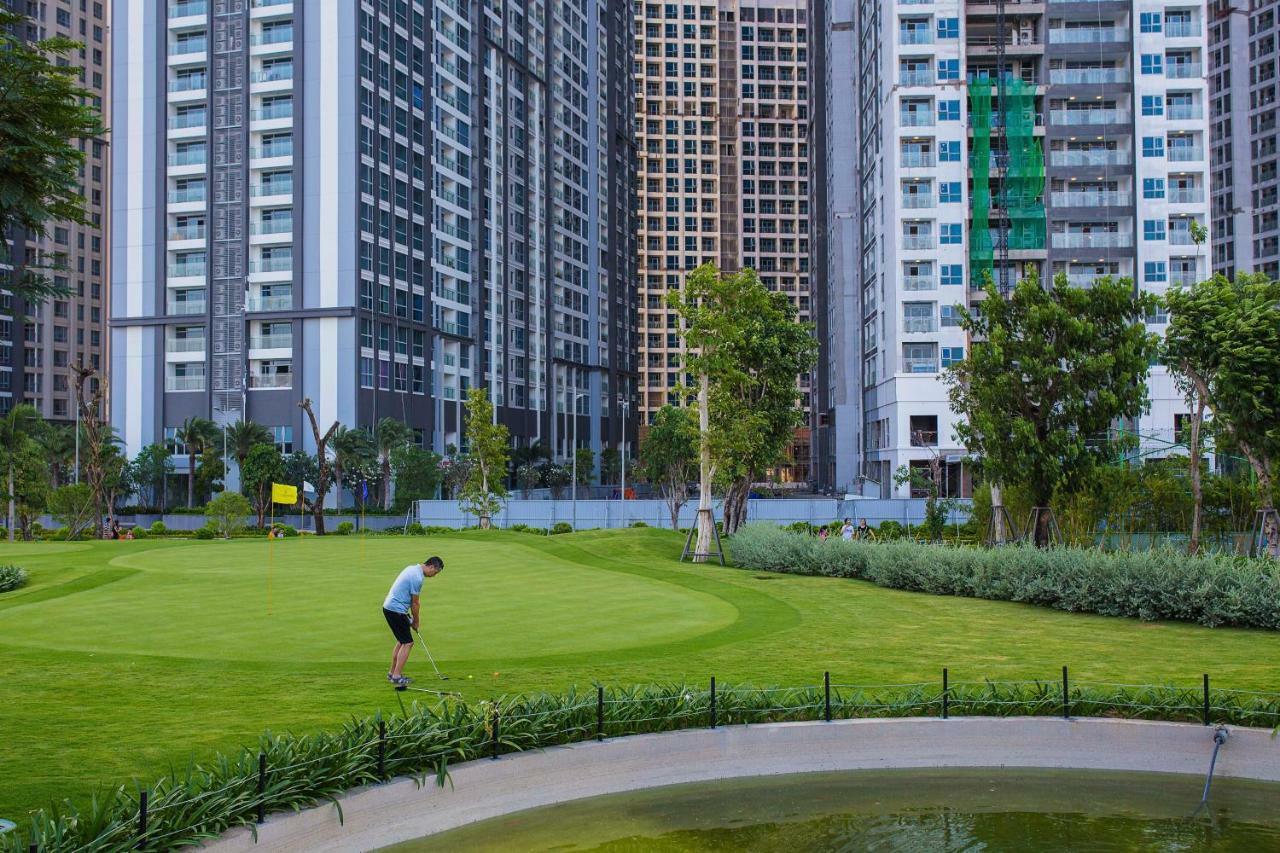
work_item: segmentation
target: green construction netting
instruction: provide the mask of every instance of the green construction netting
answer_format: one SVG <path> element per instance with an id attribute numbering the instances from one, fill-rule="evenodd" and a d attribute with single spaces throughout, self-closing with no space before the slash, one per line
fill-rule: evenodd
<path id="1" fill-rule="evenodd" d="M 1046 222 L 1043 198 L 1045 172 L 1042 146 L 1035 136 L 1035 88 L 1017 77 L 1009 76 L 1004 81 L 1003 100 L 997 104 L 1007 152 L 1003 179 L 999 180 L 994 197 L 1008 218 L 1007 238 L 1009 250 L 1044 249 L 1046 237 Z M 972 180 L 972 221 L 970 235 L 970 275 L 973 286 L 981 286 L 993 271 L 994 241 L 990 223 L 990 210 L 992 205 L 991 170 L 992 165 L 991 142 L 993 80 L 977 79 L 969 84 L 970 121 L 973 132 L 970 160 Z"/>

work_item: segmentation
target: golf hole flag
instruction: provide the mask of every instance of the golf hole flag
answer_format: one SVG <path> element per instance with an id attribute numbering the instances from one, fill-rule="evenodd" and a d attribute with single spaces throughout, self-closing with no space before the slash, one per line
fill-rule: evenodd
<path id="1" fill-rule="evenodd" d="M 281 484 L 272 482 L 271 495 L 272 503 L 285 504 L 295 504 L 297 501 L 297 486 Z"/>

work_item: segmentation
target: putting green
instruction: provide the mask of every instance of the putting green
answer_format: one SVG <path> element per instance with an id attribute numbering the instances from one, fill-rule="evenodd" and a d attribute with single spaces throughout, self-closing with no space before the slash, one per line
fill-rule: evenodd
<path id="1" fill-rule="evenodd" d="M 353 538 L 192 543 L 186 547 L 128 551 L 122 542 L 102 573 L 109 582 L 83 589 L 93 573 L 65 581 L 67 596 L 54 584 L 24 608 L 20 597 L 0 624 L 0 642 L 58 650 L 235 661 L 382 662 L 392 641 L 381 612 L 381 602 L 398 571 L 438 547 L 447 560 L 446 571 L 424 584 L 422 628 L 438 661 L 453 663 L 500 658 L 510 661 L 586 652 L 607 652 L 689 640 L 733 624 L 739 610 L 724 598 L 677 583 L 570 562 L 506 539 L 499 549 L 491 543 L 454 539 L 445 544 L 409 539 L 379 540 L 371 547 Z"/>

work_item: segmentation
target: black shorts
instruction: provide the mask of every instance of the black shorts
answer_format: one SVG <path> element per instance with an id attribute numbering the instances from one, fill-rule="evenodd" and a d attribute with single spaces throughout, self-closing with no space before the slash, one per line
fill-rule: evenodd
<path id="1" fill-rule="evenodd" d="M 413 639 L 411 631 L 412 621 L 410 615 L 389 610 L 383 609 L 384 616 L 397 642 L 404 644 L 413 644 Z"/>

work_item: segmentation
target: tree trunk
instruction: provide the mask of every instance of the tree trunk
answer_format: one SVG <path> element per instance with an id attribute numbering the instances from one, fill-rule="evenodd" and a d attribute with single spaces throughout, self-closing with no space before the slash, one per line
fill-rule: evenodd
<path id="1" fill-rule="evenodd" d="M 12 543 L 15 538 L 15 512 L 16 508 L 13 464 L 11 460 L 8 466 L 7 481 L 7 494 L 8 498 L 7 517 L 7 521 L 8 541 Z"/>
<path id="2" fill-rule="evenodd" d="M 1189 443 L 1190 475 L 1193 503 L 1191 534 L 1188 551 L 1192 555 L 1198 554 L 1200 547 L 1203 502 L 1201 476 L 1201 458 L 1200 443 L 1202 422 L 1205 405 L 1203 398 L 1197 397 L 1196 409 L 1191 426 Z"/>
<path id="3" fill-rule="evenodd" d="M 196 454 L 192 451 L 189 455 L 188 490 L 188 501 L 187 508 L 194 508 L 194 491 L 195 463 Z"/>
<path id="4" fill-rule="evenodd" d="M 709 443 L 709 378 L 705 373 L 700 376 L 698 396 L 700 440 L 700 461 L 699 510 L 697 516 L 697 531 L 694 562 L 705 562 L 715 533 L 711 488 L 714 472 Z"/>
<path id="5" fill-rule="evenodd" d="M 733 535 L 745 523 L 747 500 L 750 490 L 752 478 L 748 476 L 736 480 L 727 487 L 724 502 L 724 529 L 725 535 Z"/>
<path id="6" fill-rule="evenodd" d="M 993 545 L 1002 545 L 1006 543 L 1008 534 L 1005 524 L 1005 514 L 1002 499 L 1002 492 L 1000 484 L 991 483 L 991 492 L 992 532 Z"/>
<path id="7" fill-rule="evenodd" d="M 387 511 L 391 510 L 392 500 L 392 491 L 391 468 L 389 454 L 383 458 L 381 471 L 383 484 L 382 489 L 382 510 Z"/>
<path id="8" fill-rule="evenodd" d="M 1035 514 L 1034 537 L 1034 543 L 1037 548 L 1047 548 L 1051 543 L 1051 530 L 1050 523 L 1052 518 L 1051 512 L 1046 504 L 1037 508 L 1039 511 Z"/>
<path id="9" fill-rule="evenodd" d="M 312 505 L 313 521 L 316 535 L 325 535 L 325 528 L 324 503 L 323 496 L 317 493 L 317 499 Z"/>

